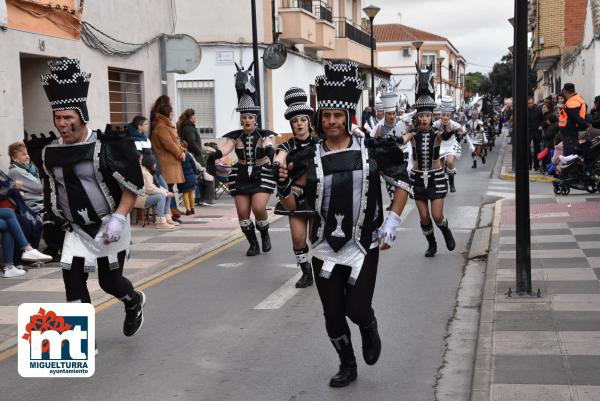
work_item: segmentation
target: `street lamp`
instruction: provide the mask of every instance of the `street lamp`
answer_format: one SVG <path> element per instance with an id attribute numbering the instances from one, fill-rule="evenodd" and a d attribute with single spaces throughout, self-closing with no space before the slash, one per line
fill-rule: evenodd
<path id="1" fill-rule="evenodd" d="M 445 57 L 439 57 L 439 68 L 440 86 L 440 99 L 442 98 L 443 92 L 443 85 L 442 68 L 442 64 L 445 59 Z"/>
<path id="2" fill-rule="evenodd" d="M 368 18 L 370 22 L 371 46 L 371 90 L 369 102 L 371 107 L 372 115 L 375 116 L 375 112 L 374 101 L 375 97 L 374 70 L 374 51 L 375 45 L 374 38 L 373 25 L 373 21 L 376 16 L 380 10 L 380 8 L 374 5 L 370 5 L 362 9 L 363 11 Z"/>
<path id="3" fill-rule="evenodd" d="M 420 49 L 422 46 L 424 42 L 422 41 L 414 41 L 410 44 L 412 44 L 412 46 L 416 48 L 417 52 L 417 65 L 420 66 Z"/>

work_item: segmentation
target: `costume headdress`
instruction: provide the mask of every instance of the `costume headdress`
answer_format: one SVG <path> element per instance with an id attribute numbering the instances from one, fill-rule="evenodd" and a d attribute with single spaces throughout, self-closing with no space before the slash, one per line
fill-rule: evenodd
<path id="1" fill-rule="evenodd" d="M 288 107 L 284 113 L 284 117 L 288 120 L 290 120 L 299 115 L 305 115 L 311 118 L 315 111 L 307 104 L 308 98 L 306 92 L 301 88 L 296 87 L 292 87 L 285 92 L 284 99 L 285 102 Z"/>
<path id="2" fill-rule="evenodd" d="M 85 124 L 89 121 L 89 116 L 87 106 L 87 98 L 91 74 L 82 71 L 80 67 L 80 61 L 77 59 L 60 58 L 48 62 L 50 72 L 41 76 L 42 84 L 53 111 L 76 110 Z"/>
<path id="3" fill-rule="evenodd" d="M 347 132 L 351 135 L 351 122 L 364 87 L 364 81 L 358 77 L 358 64 L 353 62 L 336 62 L 328 61 L 325 65 L 325 74 L 316 77 L 315 82 L 315 86 L 317 97 L 318 110 L 317 115 L 317 129 L 322 132 L 322 124 L 321 113 L 323 109 L 341 109 L 346 112 L 347 120 Z"/>

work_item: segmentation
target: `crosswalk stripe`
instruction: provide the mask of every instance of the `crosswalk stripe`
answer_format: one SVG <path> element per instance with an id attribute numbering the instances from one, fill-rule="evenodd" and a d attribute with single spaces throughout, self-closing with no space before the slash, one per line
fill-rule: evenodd
<path id="1" fill-rule="evenodd" d="M 286 302 L 299 292 L 299 289 L 295 288 L 295 282 L 299 280 L 303 273 L 299 272 L 287 281 L 280 287 L 272 293 L 266 298 L 252 309 L 259 310 L 273 310 L 281 308 Z"/>

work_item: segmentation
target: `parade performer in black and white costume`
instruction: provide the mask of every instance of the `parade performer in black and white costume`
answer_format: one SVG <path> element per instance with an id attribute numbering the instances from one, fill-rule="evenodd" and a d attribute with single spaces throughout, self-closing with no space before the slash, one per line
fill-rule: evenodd
<path id="1" fill-rule="evenodd" d="M 456 160 L 460 159 L 462 150 L 456 136 L 464 131 L 462 125 L 451 119 L 455 111 L 452 97 L 448 96 L 444 96 L 440 105 L 441 119 L 433 123 L 434 130 L 441 131 L 442 141 L 440 148 L 440 160 L 444 159 L 450 188 L 450 192 L 456 192 L 455 185 L 455 180 L 456 170 L 454 164 Z"/>
<path id="2" fill-rule="evenodd" d="M 330 379 L 329 385 L 333 387 L 343 387 L 355 380 L 357 375 L 357 367 L 346 316 L 361 329 L 363 356 L 368 365 L 376 364 L 382 349 L 374 312 L 371 305 L 375 285 L 379 253 L 377 231 L 383 220 L 380 181 L 380 162 L 379 151 L 386 148 L 367 148 L 363 139 L 352 135 L 350 123 L 365 83 L 358 77 L 357 63 L 334 63 L 330 61 L 325 65 L 325 75 L 316 78 L 316 89 L 318 105 L 316 128 L 325 139 L 316 146 L 315 155 L 302 166 L 306 180 L 304 195 L 308 204 L 315 212 L 310 221 L 311 254 L 317 289 L 323 305 L 327 332 L 340 360 L 339 372 Z M 294 210 L 297 204 L 290 177 L 298 176 L 297 167 L 291 163 L 280 167 L 279 173 L 278 193 L 285 209 Z M 375 144 L 381 140 L 368 139 Z"/>
<path id="3" fill-rule="evenodd" d="M 467 134 L 466 138 L 470 148 L 473 162 L 472 168 L 477 168 L 477 157 L 480 157 L 483 164 L 486 164 L 486 158 L 483 152 L 483 147 L 487 140 L 485 136 L 483 122 L 478 117 L 479 113 L 476 109 L 471 112 L 471 117 L 464 126 Z"/>
<path id="4" fill-rule="evenodd" d="M 442 232 L 446 243 L 447 249 L 451 251 L 455 248 L 455 242 L 447 221 L 443 214 L 444 199 L 447 193 L 448 187 L 445 170 L 439 158 L 442 139 L 441 133 L 433 129 L 432 122 L 432 111 L 435 106 L 434 97 L 433 77 L 430 68 L 423 70 L 418 67 L 416 102 L 414 106 L 417 111 L 417 125 L 412 142 L 413 150 L 413 167 L 411 171 L 411 180 L 415 202 L 419 213 L 422 231 L 428 242 L 428 248 L 425 254 L 426 257 L 433 257 L 437 251 L 437 246 L 432 221 L 432 217 L 438 227 Z M 431 217 L 430 216 L 429 203 L 431 206 Z"/>
<path id="5" fill-rule="evenodd" d="M 126 314 L 123 331 L 126 336 L 132 336 L 141 328 L 143 321 L 143 308 L 146 298 L 143 292 L 135 291 L 130 281 L 123 276 L 123 268 L 130 249 L 131 233 L 128 215 L 137 197 L 144 194 L 144 183 L 135 145 L 125 132 L 118 133 L 94 131 L 86 127 L 89 120 L 86 102 L 91 75 L 80 70 L 80 60 L 63 58 L 49 62 L 50 73 L 41 77 L 43 86 L 53 110 L 54 124 L 60 135 L 57 142 L 46 146 L 43 151 L 44 168 L 49 178 L 52 213 L 47 219 L 66 230 L 62 251 L 61 262 L 67 302 L 91 303 L 87 282 L 88 274 L 97 268 L 99 284 L 103 290 L 121 300 L 125 305 Z"/>
<path id="6" fill-rule="evenodd" d="M 409 195 L 413 195 L 410 183 L 409 172 L 412 167 L 412 148 L 408 142 L 412 139 L 412 133 L 407 133 L 407 125 L 402 119 L 398 120 L 397 115 L 397 100 L 396 85 L 392 83 L 391 85 L 387 86 L 385 92 L 381 96 L 385 114 L 383 119 L 376 128 L 374 138 L 387 138 L 400 139 L 401 145 L 398 145 L 402 151 L 404 160 L 399 170 L 393 172 L 394 177 L 384 174 L 383 178 L 386 184 L 386 188 L 392 202 L 388 208 L 391 212 L 390 215 L 396 218 L 398 226 L 400 222 L 400 216 L 407 202 Z"/>
<path id="7" fill-rule="evenodd" d="M 238 106 L 236 111 L 240 112 L 240 121 L 242 128 L 225 134 L 226 141 L 220 150 L 210 154 L 207 161 L 210 170 L 214 171 L 214 162 L 235 150 L 238 161 L 232 168 L 228 183 L 230 194 L 234 199 L 240 226 L 250 245 L 246 255 L 253 256 L 260 254 L 260 249 L 256 234 L 255 227 L 261 233 L 262 252 L 269 252 L 271 248 L 268 214 L 266 208 L 271 193 L 275 190 L 276 184 L 272 176 L 272 162 L 275 151 L 272 140 L 276 134 L 271 131 L 257 128 L 257 120 L 260 113 L 260 106 L 256 104 L 255 92 L 246 91 L 238 93 Z M 252 212 L 255 216 L 256 227 L 250 217 Z M 249 76 L 249 69 L 245 71 L 237 70 Z"/>
<path id="8" fill-rule="evenodd" d="M 311 124 L 314 111 L 307 103 L 307 94 L 302 88 L 292 87 L 285 93 L 284 100 L 288 107 L 284 114 L 285 118 L 290 121 L 293 137 L 278 146 L 275 161 L 280 164 L 293 163 L 298 166 L 302 159 L 308 156 L 314 156 L 314 150 L 317 142 L 315 137 L 311 135 L 313 130 Z M 313 285 L 312 267 L 310 261 L 309 249 L 307 243 L 307 231 L 309 217 L 313 215 L 314 211 L 306 206 L 304 194 L 304 185 L 295 179 L 292 188 L 296 196 L 297 205 L 294 211 L 287 211 L 279 202 L 276 207 L 275 214 L 288 215 L 294 252 L 297 262 L 302 272 L 302 277 L 295 283 L 296 288 L 304 288 Z"/>

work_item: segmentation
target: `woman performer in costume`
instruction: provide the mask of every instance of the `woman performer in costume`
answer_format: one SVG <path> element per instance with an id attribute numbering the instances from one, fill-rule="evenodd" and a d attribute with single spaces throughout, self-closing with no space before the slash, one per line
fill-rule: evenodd
<path id="1" fill-rule="evenodd" d="M 289 121 L 292 129 L 293 137 L 278 146 L 275 161 L 280 164 L 286 164 L 286 159 L 293 164 L 293 158 L 307 152 L 301 152 L 302 148 L 309 147 L 313 155 L 316 140 L 311 134 L 313 130 L 311 124 L 314 111 L 307 103 L 307 95 L 303 89 L 296 87 L 292 87 L 285 93 L 284 100 L 288 107 L 284 114 L 285 118 Z M 309 249 L 307 243 L 307 229 L 309 217 L 315 213 L 304 205 L 303 187 L 299 182 L 295 182 L 292 188 L 297 197 L 298 206 L 291 212 L 284 209 L 280 202 L 275 209 L 275 214 L 288 215 L 291 232 L 294 253 L 298 264 L 302 272 L 302 277 L 295 283 L 296 288 L 304 288 L 313 285 L 312 267 L 309 258 Z"/>
<path id="2" fill-rule="evenodd" d="M 235 150 L 238 161 L 232 168 L 228 183 L 230 194 L 234 199 L 240 226 L 250 245 L 246 255 L 253 256 L 260 254 L 260 249 L 256 234 L 255 227 L 260 232 L 262 241 L 262 252 L 268 252 L 272 249 L 268 231 L 269 227 L 268 213 L 266 209 L 269 198 L 277 183 L 273 180 L 271 162 L 275 153 L 272 141 L 273 136 L 277 136 L 274 132 L 257 128 L 257 120 L 260 113 L 260 106 L 255 103 L 255 92 L 238 93 L 238 106 L 236 111 L 240 112 L 240 121 L 242 128 L 225 134 L 226 142 L 220 149 L 210 154 L 206 161 L 214 176 L 215 169 L 214 162 Z M 250 217 L 251 213 L 255 215 L 256 227 Z M 244 72 L 249 75 L 248 71 Z"/>
<path id="3" fill-rule="evenodd" d="M 433 257 L 437 251 L 437 245 L 431 217 L 435 223 L 442 232 L 445 240 L 447 249 L 451 251 L 455 248 L 455 241 L 443 212 L 444 201 L 448 188 L 448 184 L 444 168 L 439 158 L 442 135 L 434 131 L 432 124 L 432 111 L 435 106 L 434 97 L 433 77 L 430 69 L 422 70 L 418 67 L 418 82 L 415 107 L 417 111 L 417 126 L 412 140 L 413 152 L 413 167 L 410 174 L 415 202 L 419 212 L 421 227 L 429 245 L 424 257 Z M 430 218 L 430 209 L 429 204 L 431 204 L 431 216 Z"/>
<path id="4" fill-rule="evenodd" d="M 440 148 L 440 159 L 444 159 L 450 188 L 450 192 L 456 192 L 455 185 L 455 178 L 456 170 L 454 166 L 455 160 L 460 159 L 462 149 L 455 135 L 464 132 L 462 125 L 456 122 L 451 119 L 455 110 L 453 104 L 452 96 L 444 96 L 440 107 L 441 113 L 441 119 L 432 123 L 435 130 L 441 131 L 442 141 Z"/>

